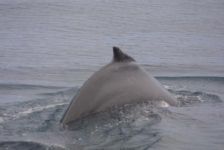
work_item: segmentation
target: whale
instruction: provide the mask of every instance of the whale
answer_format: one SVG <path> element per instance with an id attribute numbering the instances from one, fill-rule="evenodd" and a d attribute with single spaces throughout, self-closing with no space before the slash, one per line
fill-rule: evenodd
<path id="1" fill-rule="evenodd" d="M 96 113 L 107 110 L 108 108 L 112 108 L 114 106 L 120 106 L 131 103 L 146 102 L 154 102 L 157 104 L 165 103 L 171 106 L 178 106 L 178 103 L 175 97 L 164 88 L 162 84 L 161 84 L 140 65 L 136 62 L 134 58 L 125 53 L 118 47 L 113 47 L 113 58 L 111 62 L 103 67 L 92 75 L 82 86 L 74 97 L 71 101 L 61 120 L 61 124 L 65 125 L 87 116 L 93 113 Z"/>

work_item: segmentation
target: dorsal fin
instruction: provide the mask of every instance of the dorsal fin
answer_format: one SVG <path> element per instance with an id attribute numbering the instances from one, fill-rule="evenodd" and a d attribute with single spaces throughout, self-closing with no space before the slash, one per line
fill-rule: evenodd
<path id="1" fill-rule="evenodd" d="M 132 57 L 124 53 L 120 50 L 121 49 L 117 47 L 113 47 L 113 61 L 116 62 L 124 62 L 135 61 Z"/>

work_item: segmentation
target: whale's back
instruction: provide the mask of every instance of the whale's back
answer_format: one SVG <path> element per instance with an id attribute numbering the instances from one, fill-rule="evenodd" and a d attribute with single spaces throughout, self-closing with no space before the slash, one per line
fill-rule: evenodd
<path id="1" fill-rule="evenodd" d="M 77 95 L 74 97 L 62 119 L 62 123 L 67 123 L 89 114 L 105 110 L 107 108 L 116 105 L 122 105 L 128 103 L 146 101 L 150 100 L 153 101 L 158 101 L 162 100 L 166 101 L 169 105 L 176 105 L 175 98 L 167 91 L 166 91 L 158 81 L 147 73 L 144 69 L 135 62 L 133 58 L 128 57 L 129 61 L 113 61 L 92 75 L 84 84 L 81 88 Z"/>

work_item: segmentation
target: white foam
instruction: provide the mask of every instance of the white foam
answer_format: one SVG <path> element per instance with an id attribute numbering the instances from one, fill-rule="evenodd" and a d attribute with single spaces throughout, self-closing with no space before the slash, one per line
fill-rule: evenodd
<path id="1" fill-rule="evenodd" d="M 204 101 L 200 95 L 195 97 L 197 97 L 197 98 L 200 102 L 204 102 L 205 100 Z"/>
<path id="2" fill-rule="evenodd" d="M 171 106 L 167 103 L 168 102 L 162 101 L 160 102 L 160 106 L 165 108 Z"/>
<path id="3" fill-rule="evenodd" d="M 19 112 L 15 115 L 12 117 L 17 118 L 18 118 L 29 115 L 30 114 L 35 112 L 39 112 L 44 110 L 47 109 L 62 105 L 67 104 L 65 103 L 59 103 L 57 104 L 52 104 L 44 106 L 39 106 L 27 109 L 27 110 L 20 112 Z"/>

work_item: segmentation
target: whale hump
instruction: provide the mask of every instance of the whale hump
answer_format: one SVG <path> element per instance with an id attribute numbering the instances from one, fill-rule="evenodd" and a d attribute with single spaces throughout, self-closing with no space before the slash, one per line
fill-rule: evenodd
<path id="1" fill-rule="evenodd" d="M 175 97 L 170 94 L 161 84 L 142 67 L 136 63 L 134 59 L 121 51 L 118 47 L 113 47 L 113 51 L 114 55 L 113 57 L 113 61 L 103 67 L 92 75 L 82 86 L 78 92 L 73 98 L 70 103 L 61 120 L 61 123 L 64 125 L 87 116 L 92 113 L 96 113 L 104 111 L 108 108 L 115 106 L 121 106 L 130 103 L 142 102 L 151 101 L 160 104 L 161 102 L 165 102 L 172 106 L 178 106 L 178 102 Z"/>
<path id="2" fill-rule="evenodd" d="M 113 47 L 113 61 L 116 62 L 126 62 L 135 61 L 132 57 L 128 55 L 123 52 L 122 51 L 119 47 Z"/>

